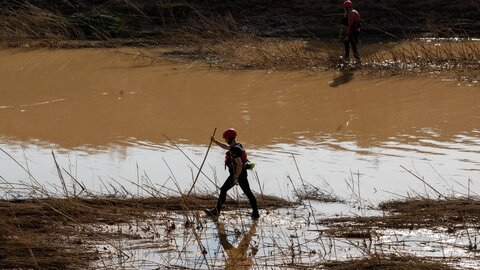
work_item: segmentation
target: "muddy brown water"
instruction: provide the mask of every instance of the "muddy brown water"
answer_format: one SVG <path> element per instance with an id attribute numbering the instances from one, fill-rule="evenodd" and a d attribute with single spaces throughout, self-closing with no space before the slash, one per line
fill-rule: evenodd
<path id="1" fill-rule="evenodd" d="M 197 169 L 161 135 L 166 134 L 176 142 L 195 163 L 200 164 L 214 128 L 218 128 L 217 137 L 221 139 L 221 130 L 234 126 L 256 166 L 263 192 L 287 197 L 291 195 L 290 176 L 299 185 L 300 177 L 325 190 L 347 198 L 357 193 L 364 199 L 384 200 L 391 197 L 393 193 L 432 192 L 428 187 L 404 170 L 401 165 L 413 171 L 442 192 L 480 193 L 478 174 L 480 167 L 480 87 L 437 78 L 415 77 L 366 78 L 356 73 L 327 72 L 225 71 L 213 70 L 196 63 L 181 64 L 151 59 L 145 55 L 156 55 L 158 51 L 131 49 L 115 50 L 99 49 L 54 50 L 30 50 L 20 49 L 0 51 L 0 147 L 16 160 L 0 152 L 0 175 L 9 183 L 30 182 L 29 176 L 16 162 L 22 164 L 42 183 L 59 182 L 50 151 L 56 152 L 60 166 L 95 190 L 106 192 L 99 180 L 120 182 L 134 192 L 140 192 L 131 182 L 148 181 L 169 186 L 174 190 L 173 177 L 187 190 Z M 212 147 L 204 171 L 212 180 L 216 174 L 220 182 L 227 175 L 222 165 L 223 151 Z M 197 186 L 201 189 L 212 190 L 212 186 L 202 175 Z M 252 181 L 253 190 L 260 191 L 258 182 Z M 352 191 L 352 179 L 357 184 Z"/>

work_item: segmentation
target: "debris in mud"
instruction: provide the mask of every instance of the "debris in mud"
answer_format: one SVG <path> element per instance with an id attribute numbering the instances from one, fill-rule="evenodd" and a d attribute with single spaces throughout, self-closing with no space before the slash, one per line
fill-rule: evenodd
<path id="1" fill-rule="evenodd" d="M 368 229 L 353 229 L 349 227 L 347 228 L 338 227 L 334 227 L 329 229 L 325 231 L 326 233 L 335 237 L 347 238 L 348 239 L 371 239 L 372 237 L 372 231 Z"/>
<path id="2" fill-rule="evenodd" d="M 380 217 L 376 216 L 368 217 L 346 217 L 324 220 L 323 222 L 330 225 L 339 224 L 344 224 L 335 228 L 349 230 L 352 228 L 379 228 L 410 229 L 429 228 L 433 229 L 441 227 L 446 228 L 452 232 L 470 227 L 478 227 L 480 220 L 480 200 L 472 198 L 451 198 L 441 199 L 419 198 L 412 198 L 407 200 L 383 202 L 379 206 L 380 209 L 387 212 L 386 215 Z M 345 224 L 351 224 L 346 227 Z"/>
<path id="3" fill-rule="evenodd" d="M 89 263 L 99 259 L 98 251 L 86 242 L 97 241 L 103 241 L 107 243 L 112 239 L 121 237 L 135 239 L 140 237 L 132 228 L 136 222 L 138 231 L 138 222 L 153 217 L 159 222 L 164 224 L 167 232 L 172 232 L 176 226 L 167 216 L 154 216 L 160 211 L 178 211 L 203 209 L 215 203 L 216 197 L 212 195 L 197 195 L 191 196 L 136 198 L 123 198 L 112 196 L 85 198 L 35 198 L 20 200 L 0 200 L 0 240 L 2 244 L 0 248 L 0 268 L 88 268 Z M 266 196 L 258 196 L 259 208 L 267 207 L 272 208 L 293 206 L 291 202 L 276 197 Z M 119 224 L 130 224 L 130 231 L 126 233 L 119 229 L 104 232 L 100 228 Z M 227 206 L 240 208 L 249 206 L 248 202 L 243 199 L 238 201 L 227 200 Z M 149 231 L 150 226 L 142 226 L 139 231 Z"/>
<path id="4" fill-rule="evenodd" d="M 428 257 L 419 258 L 397 252 L 403 248 L 398 246 L 391 249 L 388 245 L 402 244 L 380 240 L 380 235 L 376 229 L 381 226 L 383 217 L 359 217 L 324 220 L 325 229 L 307 221 L 307 217 L 314 214 L 303 207 L 283 209 L 294 205 L 290 202 L 268 196 L 258 196 L 259 205 L 264 208 L 278 209 L 262 217 L 260 221 L 247 220 L 249 206 L 247 201 L 236 202 L 229 200 L 230 211 L 226 211 L 220 220 L 213 222 L 202 215 L 200 209 L 213 203 L 217 197 L 210 195 L 197 195 L 187 197 L 141 198 L 122 198 L 111 196 L 88 198 L 54 198 L 0 201 L 0 227 L 3 243 L 0 252 L 0 268 L 29 268 L 34 267 L 45 268 L 88 268 L 100 263 L 114 268 L 129 260 L 134 260 L 155 250 L 163 255 L 155 260 L 150 260 L 153 269 L 169 262 L 164 256 L 175 256 L 179 251 L 183 256 L 180 265 L 185 266 L 200 259 L 207 262 L 197 265 L 200 270 L 210 263 L 222 266 L 223 261 L 217 261 L 221 253 L 215 253 L 218 234 L 224 231 L 217 227 L 225 223 L 227 240 L 240 241 L 246 231 L 258 231 L 252 234 L 251 246 L 255 253 L 255 261 L 260 264 L 269 261 L 271 267 L 322 267 L 326 269 L 452 269 L 446 260 L 436 261 Z M 457 216 L 464 210 L 472 215 L 462 220 L 473 223 L 480 214 L 478 200 L 449 198 L 445 200 L 415 199 L 382 203 L 380 208 L 391 213 L 392 220 L 383 224 L 391 226 L 400 220 L 392 218 L 404 215 L 413 219 L 417 213 L 416 220 L 431 220 L 437 218 L 443 220 L 458 220 Z M 329 261 L 337 257 L 336 245 L 342 245 L 341 249 L 357 248 L 367 253 L 348 251 L 348 258 L 358 258 L 345 261 Z M 283 255 L 272 262 L 271 256 L 277 252 Z M 390 255 L 372 255 L 365 258 L 364 254 L 377 254 L 377 252 Z M 407 211 L 413 206 L 419 211 Z M 50 260 L 60 256 L 63 260 Z"/>
<path id="5" fill-rule="evenodd" d="M 373 255 L 369 257 L 361 259 L 350 260 L 341 262 L 333 262 L 324 264 L 325 269 L 332 270 L 348 270 L 352 269 L 359 270 L 384 269 L 393 270 L 402 270 L 406 269 L 417 270 L 447 270 L 456 269 L 443 263 L 428 260 L 408 255 Z"/>
<path id="6" fill-rule="evenodd" d="M 296 190 L 295 194 L 298 200 L 300 201 L 304 201 L 308 200 L 320 202 L 331 203 L 342 203 L 345 201 L 343 200 L 332 193 L 327 193 L 323 190 L 311 184 L 304 184 L 302 189 L 300 190 Z"/>

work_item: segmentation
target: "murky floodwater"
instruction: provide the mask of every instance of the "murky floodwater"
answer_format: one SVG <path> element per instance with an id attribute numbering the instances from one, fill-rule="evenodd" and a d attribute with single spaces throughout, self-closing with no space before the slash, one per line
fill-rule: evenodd
<path id="1" fill-rule="evenodd" d="M 218 138 L 224 128 L 235 127 L 239 133 L 238 139 L 247 148 L 251 160 L 257 163 L 257 171 L 264 193 L 287 197 L 292 196 L 289 175 L 297 185 L 300 177 L 343 198 L 349 198 L 352 193 L 361 194 L 362 198 L 374 201 L 390 198 L 396 194 L 431 191 L 420 181 L 404 170 L 401 165 L 417 174 L 441 192 L 480 193 L 480 88 L 432 78 L 362 78 L 355 74 L 283 72 L 261 71 L 215 71 L 193 64 L 154 63 L 133 49 L 115 50 L 86 49 L 82 50 L 5 50 L 0 52 L 0 147 L 12 157 L 0 151 L 0 176 L 8 183 L 30 183 L 32 176 L 41 183 L 59 185 L 57 170 L 51 153 L 53 149 L 60 167 L 97 192 L 112 192 L 105 183 L 121 183 L 133 193 L 143 193 L 133 183 L 149 181 L 175 189 L 173 178 L 186 190 L 197 172 L 193 164 L 161 134 L 167 134 L 197 165 L 201 163 L 214 128 L 218 128 Z M 209 178 L 223 180 L 227 173 L 223 167 L 223 150 L 213 146 L 203 169 Z M 202 190 L 213 190 L 213 185 L 202 175 L 197 187 Z M 352 180 L 359 184 L 361 190 L 354 192 L 350 189 Z M 252 189 L 259 191 L 259 185 L 254 180 Z M 292 154 L 298 165 L 298 173 Z"/>

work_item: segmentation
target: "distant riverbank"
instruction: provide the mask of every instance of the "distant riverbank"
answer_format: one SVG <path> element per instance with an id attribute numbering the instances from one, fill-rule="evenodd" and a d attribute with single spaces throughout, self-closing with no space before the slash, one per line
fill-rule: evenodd
<path id="1" fill-rule="evenodd" d="M 207 1 L 164 0 L 160 1 L 129 0 L 125 1 L 93 1 L 85 0 L 72 2 L 68 1 L 54 2 L 43 0 L 34 1 L 1 1 L 0 9 L 0 41 L 11 46 L 19 45 L 30 40 L 46 40 L 51 45 L 60 40 L 77 40 L 102 41 L 115 39 L 144 40 L 151 44 L 188 44 L 196 41 L 200 38 L 214 40 L 232 38 L 241 33 L 259 37 L 338 38 L 341 26 L 340 21 L 343 14 L 341 3 L 290 0 L 276 1 L 269 0 L 251 1 L 240 0 L 224 1 L 211 0 Z M 478 1 L 467 1 L 455 2 L 438 0 L 420 1 L 400 1 L 388 0 L 380 2 L 371 0 L 353 1 L 362 16 L 362 35 L 365 40 L 384 41 L 388 39 L 400 40 L 422 37 L 451 37 L 474 38 L 480 35 L 480 23 L 477 18 L 480 10 Z"/>

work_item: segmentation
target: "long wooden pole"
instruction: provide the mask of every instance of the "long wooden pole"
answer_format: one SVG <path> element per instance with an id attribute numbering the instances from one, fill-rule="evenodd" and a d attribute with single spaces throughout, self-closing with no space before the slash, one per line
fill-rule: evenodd
<path id="1" fill-rule="evenodd" d="M 195 186 L 196 183 L 201 172 L 203 166 L 205 162 L 212 144 L 212 140 L 210 140 L 210 142 L 208 146 L 207 151 L 201 164 L 199 168 L 199 170 L 189 191 L 186 196 L 188 197 L 192 191 Z M 212 136 L 216 136 L 215 135 L 217 128 L 215 128 Z"/>
<path id="2" fill-rule="evenodd" d="M 174 145 L 174 147 L 182 153 L 197 169 L 200 169 L 190 157 L 174 142 L 165 134 L 162 133 L 162 134 L 168 141 Z M 200 170 L 199 170 L 210 182 L 211 183 L 218 189 L 221 187 L 217 186 L 215 182 L 208 177 L 205 173 Z"/>

